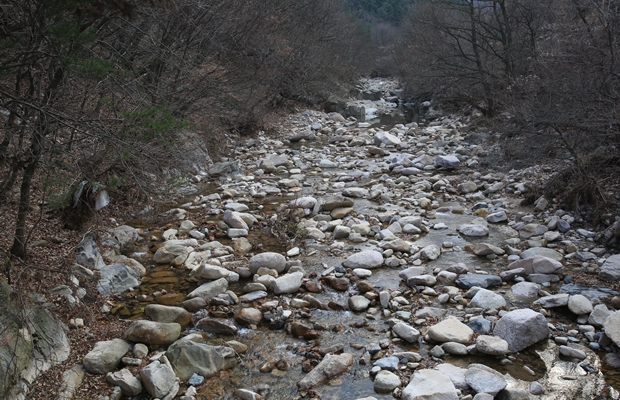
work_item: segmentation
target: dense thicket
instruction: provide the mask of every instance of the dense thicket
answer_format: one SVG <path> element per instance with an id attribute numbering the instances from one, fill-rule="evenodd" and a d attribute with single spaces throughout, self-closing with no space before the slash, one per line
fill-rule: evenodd
<path id="1" fill-rule="evenodd" d="M 617 173 L 620 139 L 620 2 L 615 0 L 553 0 L 541 2 L 530 0 L 431 0 L 413 4 L 404 22 L 396 58 L 401 75 L 417 93 L 433 93 L 437 99 L 460 106 L 470 105 L 489 117 L 503 116 L 502 130 L 513 135 L 507 142 L 507 152 L 514 152 L 516 140 L 534 133 L 558 140 L 547 140 L 537 148 L 547 149 L 556 155 L 569 154 L 574 170 L 572 174 L 566 174 L 551 186 L 555 195 L 561 193 L 572 208 L 594 197 L 605 201 L 604 178 Z"/>
<path id="2" fill-rule="evenodd" d="M 354 56 L 364 47 L 358 41 L 358 28 L 347 15 L 342 2 L 334 0 L 261 0 L 241 1 L 219 0 L 168 0 L 162 1 L 110 0 L 3 0 L 0 9 L 0 164 L 0 195 L 3 201 L 13 201 L 17 191 L 19 211 L 11 254 L 22 258 L 26 253 L 29 225 L 27 220 L 33 181 L 37 176 L 47 185 L 45 192 L 81 188 L 86 181 L 92 192 L 104 186 L 129 181 L 148 192 L 162 187 L 159 173 L 177 164 L 173 151 L 182 139 L 183 127 L 221 144 L 218 130 L 254 131 L 260 127 L 260 117 L 271 108 L 288 100 L 320 101 L 338 80 L 355 76 Z M 69 195 L 55 198 L 59 206 L 70 205 L 76 200 Z"/>

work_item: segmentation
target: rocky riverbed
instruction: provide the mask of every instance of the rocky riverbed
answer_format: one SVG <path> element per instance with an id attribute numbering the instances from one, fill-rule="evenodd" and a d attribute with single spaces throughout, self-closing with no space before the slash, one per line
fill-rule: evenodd
<path id="1" fill-rule="evenodd" d="M 194 178 L 193 197 L 162 213 L 168 222 L 158 227 L 139 221 L 120 226 L 101 238 L 87 237 L 77 250 L 76 279 L 99 279 L 99 292 L 113 296 L 102 311 L 134 321 L 120 338 L 98 343 L 77 367 L 91 374 L 104 374 L 115 391 L 111 398 L 210 399 L 462 399 L 619 399 L 615 370 L 619 367 L 620 301 L 612 287 L 620 276 L 620 258 L 603 245 L 615 236 L 615 225 L 602 233 L 581 228 L 579 217 L 558 208 L 553 199 L 538 197 L 531 207 L 520 204 L 552 169 L 540 166 L 502 172 L 487 165 L 495 150 L 468 129 L 469 117 L 441 116 L 425 104 L 434 121 L 381 127 L 336 113 L 306 111 L 284 120 L 279 138 L 261 136 L 238 143 L 234 154 Z M 382 87 L 383 97 L 351 105 L 384 112 L 394 108 L 394 93 Z M 66 381 L 67 394 L 80 383 Z M 67 297 L 80 292 L 68 289 Z"/>

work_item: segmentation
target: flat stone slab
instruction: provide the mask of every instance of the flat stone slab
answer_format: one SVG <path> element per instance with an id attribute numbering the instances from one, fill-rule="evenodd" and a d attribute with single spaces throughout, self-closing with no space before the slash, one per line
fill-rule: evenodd
<path id="1" fill-rule="evenodd" d="M 494 275 L 476 274 L 472 274 L 468 273 L 459 276 L 455 282 L 456 286 L 463 289 L 468 289 L 474 286 L 477 286 L 483 288 L 487 288 L 502 285 L 502 281 L 500 277 Z"/>
<path id="2" fill-rule="evenodd" d="M 428 369 L 416 370 L 409 383 L 403 391 L 402 396 L 402 400 L 458 400 L 458 396 L 457 391 L 451 379 L 445 374 L 439 371 Z"/>

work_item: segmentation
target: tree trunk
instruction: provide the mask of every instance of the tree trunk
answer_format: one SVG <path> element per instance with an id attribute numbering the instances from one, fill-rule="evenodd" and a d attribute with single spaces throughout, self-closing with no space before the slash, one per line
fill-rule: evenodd
<path id="1" fill-rule="evenodd" d="M 13 244 L 10 251 L 12 255 L 23 259 L 26 255 L 26 221 L 30 205 L 30 200 L 31 182 L 41 157 L 43 135 L 41 130 L 45 124 L 43 122 L 38 128 L 33 131 L 32 142 L 30 148 L 31 152 L 24 171 L 20 191 L 20 198 L 18 207 L 18 211 Z M 40 117 L 44 120 L 45 116 Z"/>

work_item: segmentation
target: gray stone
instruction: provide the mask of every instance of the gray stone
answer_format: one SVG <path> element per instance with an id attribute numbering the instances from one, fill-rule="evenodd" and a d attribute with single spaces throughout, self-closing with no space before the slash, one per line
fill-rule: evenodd
<path id="1" fill-rule="evenodd" d="M 97 284 L 98 291 L 103 295 L 108 296 L 124 292 L 128 290 L 136 287 L 140 284 L 138 275 L 136 273 L 133 269 L 125 265 L 117 263 L 115 264 L 104 266 L 99 269 L 100 279 Z"/>
<path id="2" fill-rule="evenodd" d="M 443 363 L 435 366 L 434 369 L 443 373 L 449 377 L 453 383 L 456 388 L 461 390 L 465 390 L 469 389 L 469 385 L 467 383 L 465 379 L 466 368 L 462 368 L 448 363 Z"/>
<path id="3" fill-rule="evenodd" d="M 345 197 L 341 195 L 327 195 L 321 199 L 321 209 L 327 211 L 331 211 L 337 208 L 344 208 L 353 207 L 354 203 L 350 198 Z"/>
<path id="4" fill-rule="evenodd" d="M 545 308 L 553 308 L 558 307 L 567 306 L 569 299 L 569 295 L 565 293 L 561 293 L 559 294 L 551 295 L 542 297 L 534 302 L 534 304 L 538 304 Z"/>
<path id="5" fill-rule="evenodd" d="M 372 250 L 361 251 L 350 256 L 344 261 L 341 263 L 344 267 L 353 269 L 360 268 L 369 269 L 373 269 L 379 267 L 383 264 L 383 256 L 380 252 Z"/>
<path id="6" fill-rule="evenodd" d="M 131 344 L 121 339 L 112 339 L 114 340 L 97 342 L 92 350 L 84 357 L 83 362 L 84 369 L 88 372 L 94 374 L 106 374 L 116 369 L 117 366 L 123 357 L 131 347 Z"/>
<path id="7" fill-rule="evenodd" d="M 372 365 L 377 366 L 383 369 L 392 370 L 396 370 L 399 364 L 399 358 L 395 356 L 390 356 L 386 357 L 383 357 L 377 360 Z M 369 350 L 370 351 L 371 350 L 367 348 L 367 350 Z"/>
<path id="8" fill-rule="evenodd" d="M 519 282 L 511 287 L 512 292 L 516 299 L 524 301 L 530 300 L 534 300 L 538 298 L 538 293 L 541 288 L 541 285 L 536 283 L 530 282 Z"/>
<path id="9" fill-rule="evenodd" d="M 350 368 L 354 361 L 354 356 L 349 353 L 343 353 L 339 355 L 327 354 L 319 364 L 296 384 L 300 391 L 305 391 L 320 384 L 326 383 L 333 378 L 345 372 Z"/>
<path id="10" fill-rule="evenodd" d="M 202 264 L 196 268 L 193 272 L 194 276 L 199 279 L 210 280 L 215 280 L 228 277 L 230 275 L 230 271 L 226 269 L 216 265 L 206 264 Z"/>
<path id="11" fill-rule="evenodd" d="M 286 274 L 275 279 L 273 286 L 273 290 L 274 294 L 288 294 L 297 292 L 301 286 L 304 275 L 303 272 L 295 272 Z"/>
<path id="12" fill-rule="evenodd" d="M 439 246 L 435 245 L 427 245 L 429 246 L 425 246 L 420 252 L 420 255 L 423 260 L 432 261 L 437 259 L 441 254 L 441 249 Z"/>
<path id="13" fill-rule="evenodd" d="M 155 322 L 175 322 L 181 325 L 181 329 L 185 329 L 191 321 L 191 314 L 183 308 L 179 307 L 168 306 L 157 304 L 149 304 L 144 308 L 145 315 Z"/>
<path id="14" fill-rule="evenodd" d="M 532 257 L 540 256 L 547 257 L 558 261 L 562 261 L 563 256 L 562 254 L 550 248 L 542 247 L 534 247 L 524 251 L 519 255 L 523 259 L 534 258 Z"/>
<path id="15" fill-rule="evenodd" d="M 610 256 L 610 257 L 605 261 L 601 267 L 599 274 L 599 278 L 606 281 L 610 281 L 615 282 L 620 279 L 620 254 Z"/>
<path id="16" fill-rule="evenodd" d="M 85 373 L 83 366 L 80 364 L 75 364 L 72 368 L 67 370 L 63 372 L 62 377 L 63 375 L 62 383 L 59 388 L 57 400 L 72 400 L 75 396 L 83 380 Z"/>
<path id="17" fill-rule="evenodd" d="M 212 177 L 216 177 L 229 175 L 238 174 L 239 172 L 239 167 L 236 161 L 228 161 L 226 162 L 220 162 L 216 163 L 208 170 L 208 174 Z"/>
<path id="18" fill-rule="evenodd" d="M 219 318 L 202 318 L 195 324 L 197 329 L 199 329 L 207 333 L 213 334 L 228 335 L 233 335 L 237 334 L 238 330 L 237 326 L 234 322 L 227 319 Z"/>
<path id="19" fill-rule="evenodd" d="M 471 364 L 468 369 L 465 375 L 466 381 L 473 390 L 479 393 L 487 393 L 494 396 L 507 386 L 507 381 L 500 373 L 482 364 Z"/>
<path id="20" fill-rule="evenodd" d="M 230 347 L 214 346 L 197 342 L 187 339 L 182 339 L 169 346 L 166 356 L 170 361 L 177 376 L 184 381 L 189 379 L 193 374 L 197 374 L 207 378 L 214 376 L 220 371 L 230 368 L 236 364 L 236 358 L 234 350 Z"/>
<path id="21" fill-rule="evenodd" d="M 226 224 L 232 228 L 248 230 L 249 228 L 247 224 L 241 217 L 238 212 L 230 210 L 226 210 L 223 216 L 223 220 Z"/>
<path id="22" fill-rule="evenodd" d="M 457 189 L 460 193 L 465 194 L 472 193 L 476 191 L 478 187 L 476 183 L 471 181 L 467 181 L 467 182 L 460 183 L 457 187 Z"/>
<path id="23" fill-rule="evenodd" d="M 528 239 L 534 236 L 540 236 L 544 234 L 548 230 L 546 226 L 532 223 L 533 224 L 527 224 L 522 227 L 519 231 L 519 235 L 521 239 Z"/>
<path id="24" fill-rule="evenodd" d="M 506 306 L 506 301 L 502 296 L 491 291 L 483 288 L 481 288 L 472 299 L 469 304 L 469 307 L 477 307 L 482 308 L 485 310 L 498 309 Z"/>
<path id="25" fill-rule="evenodd" d="M 608 316 L 614 312 L 611 310 L 609 310 L 605 304 L 599 304 L 595 306 L 594 305 L 593 309 L 588 318 L 588 323 L 594 326 L 599 327 L 604 325 L 604 323 Z"/>
<path id="26" fill-rule="evenodd" d="M 167 345 L 172 343 L 179 338 L 182 326 L 177 323 L 168 323 L 143 320 L 136 320 L 126 329 L 122 337 L 125 340 L 152 345 Z"/>
<path id="27" fill-rule="evenodd" d="M 429 369 L 423 369 L 421 370 L 416 370 L 410 380 L 409 384 L 403 389 L 402 396 L 402 400 L 458 400 L 459 397 L 456 389 L 450 378 L 442 372 Z"/>
<path id="28" fill-rule="evenodd" d="M 140 380 L 133 375 L 129 369 L 125 368 L 120 370 L 113 373 L 108 373 L 106 377 L 106 381 L 111 384 L 120 387 L 122 391 L 124 396 L 129 397 L 136 396 L 142 392 L 142 385 Z"/>
<path id="29" fill-rule="evenodd" d="M 454 155 L 443 155 L 445 156 L 440 156 L 436 158 L 435 159 L 435 164 L 440 167 L 448 169 L 455 169 L 459 167 L 460 167 L 461 162 L 460 162 L 459 158 Z"/>
<path id="30" fill-rule="evenodd" d="M 502 281 L 500 277 L 494 275 L 476 274 L 472 274 L 468 273 L 459 276 L 455 282 L 457 286 L 464 289 L 468 289 L 474 286 L 477 286 L 483 288 L 487 288 L 502 285 Z"/>
<path id="31" fill-rule="evenodd" d="M 342 194 L 343 196 L 355 198 L 363 198 L 367 196 L 368 194 L 368 190 L 363 188 L 355 187 L 349 187 L 344 189 L 343 188 Z"/>
<path id="32" fill-rule="evenodd" d="M 410 343 L 417 343 L 420 336 L 420 332 L 418 330 L 407 324 L 402 322 L 397 322 L 392 328 L 393 332 L 401 338 Z"/>
<path id="33" fill-rule="evenodd" d="M 142 383 L 147 392 L 154 398 L 162 398 L 168 394 L 173 388 L 176 377 L 172 368 L 165 363 L 160 363 L 159 361 L 155 361 L 145 367 L 140 371 L 140 375 Z"/>
<path id="34" fill-rule="evenodd" d="M 511 311 L 507 313 L 497 322 L 493 331 L 494 335 L 508 341 L 509 350 L 513 352 L 518 352 L 542 340 L 547 339 L 549 332 L 549 328 L 545 317 L 541 314 L 530 309 L 518 309 L 520 310 Z"/>
<path id="35" fill-rule="evenodd" d="M 589 299 L 582 295 L 571 295 L 568 300 L 568 307 L 571 312 L 578 315 L 588 314 L 593 311 L 593 305 Z"/>
<path id="36" fill-rule="evenodd" d="M 136 229 L 130 226 L 122 225 L 113 229 L 112 228 L 112 233 L 118 242 L 119 244 L 119 250 L 121 254 L 127 254 L 134 251 L 135 243 L 140 237 Z"/>
<path id="37" fill-rule="evenodd" d="M 349 298 L 348 303 L 351 310 L 357 312 L 366 310 L 369 306 L 370 304 L 370 300 L 363 296 L 357 295 Z"/>
<path id="38" fill-rule="evenodd" d="M 374 386 L 374 390 L 379 393 L 386 393 L 391 392 L 395 389 L 401 385 L 400 378 L 395 374 L 388 371 L 382 370 L 377 373 L 375 377 Z"/>
<path id="39" fill-rule="evenodd" d="M 465 356 L 469 354 L 468 351 L 467 346 L 461 343 L 451 342 L 445 342 L 441 347 L 446 353 L 454 355 Z"/>
<path id="40" fill-rule="evenodd" d="M 265 252 L 256 255 L 250 258 L 249 263 L 249 267 L 252 274 L 256 274 L 259 268 L 263 267 L 266 268 L 273 269 L 280 273 L 284 271 L 286 266 L 286 258 L 282 255 L 278 253 L 270 252 Z"/>
<path id="41" fill-rule="evenodd" d="M 189 298 L 199 297 L 203 299 L 207 302 L 213 298 L 227 291 L 228 289 L 228 282 L 224 277 L 215 281 L 205 283 L 200 286 L 196 289 L 189 293 L 187 296 Z"/>
<path id="42" fill-rule="evenodd" d="M 435 325 L 431 326 L 428 331 L 428 335 L 430 339 L 439 342 L 455 342 L 465 344 L 469 343 L 472 339 L 474 334 L 473 330 L 454 317 L 449 317 Z"/>
<path id="43" fill-rule="evenodd" d="M 481 335 L 476 338 L 476 350 L 480 353 L 485 354 L 502 356 L 509 352 L 508 343 L 504 340 L 498 337 L 486 335 Z"/>
<path id="44" fill-rule="evenodd" d="M 470 237 L 481 237 L 489 235 L 489 230 L 487 226 L 479 224 L 465 224 L 458 227 L 458 230 L 462 235 Z"/>
<path id="45" fill-rule="evenodd" d="M 171 264 L 175 266 L 179 266 L 183 264 L 187 259 L 192 249 L 192 248 L 183 244 L 179 244 L 175 241 L 167 241 L 163 246 L 158 249 L 153 256 L 153 261 L 159 264 Z"/>
<path id="46" fill-rule="evenodd" d="M 503 210 L 497 212 L 489 214 L 486 218 L 487 222 L 492 223 L 496 223 L 505 222 L 509 219 L 508 218 L 505 211 Z"/>
<path id="47" fill-rule="evenodd" d="M 583 360 L 587 357 L 586 353 L 582 350 L 575 348 L 563 345 L 559 348 L 560 355 L 561 354 L 570 358 L 574 358 L 579 360 Z"/>
<path id="48" fill-rule="evenodd" d="M 620 311 L 615 311 L 608 316 L 603 324 L 603 328 L 607 337 L 608 337 L 617 345 L 615 346 L 620 346 Z"/>
<path id="49" fill-rule="evenodd" d="M 80 243 L 75 249 L 76 255 L 76 259 L 77 263 L 86 267 L 93 269 L 99 269 L 105 266 L 103 259 L 97 248 L 96 237 L 94 233 L 88 233 Z"/>

